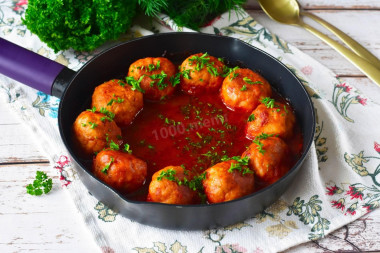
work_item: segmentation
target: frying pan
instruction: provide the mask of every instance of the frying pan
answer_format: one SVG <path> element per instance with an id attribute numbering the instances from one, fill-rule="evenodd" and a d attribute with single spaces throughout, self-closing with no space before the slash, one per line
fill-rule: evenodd
<path id="1" fill-rule="evenodd" d="M 279 198 L 293 181 L 303 162 L 312 143 L 315 127 L 314 109 L 310 98 L 302 84 L 297 78 L 286 66 L 270 55 L 240 40 L 229 37 L 197 33 L 169 33 L 147 36 L 123 43 L 107 50 L 92 59 L 77 72 L 71 70 L 61 65 L 13 44 L 0 38 L 0 73 L 5 75 L 44 92 L 61 98 L 58 116 L 59 129 L 62 140 L 71 156 L 74 163 L 78 165 L 78 173 L 83 183 L 97 199 L 116 211 L 129 218 L 140 223 L 163 228 L 192 230 L 213 228 L 233 224 L 254 216 Z M 217 204 L 179 205 L 133 201 L 120 194 L 94 177 L 91 170 L 81 158 L 76 153 L 71 140 L 71 128 L 75 119 L 80 112 L 89 107 L 91 96 L 96 86 L 111 79 L 123 77 L 127 74 L 129 65 L 139 58 L 165 56 L 172 60 L 177 61 L 187 55 L 200 52 L 206 52 L 216 57 L 223 57 L 232 63 L 239 64 L 257 71 L 267 79 L 272 86 L 276 90 L 284 97 L 289 100 L 295 111 L 303 136 L 303 149 L 301 157 L 285 176 L 273 184 L 252 194 L 236 200 Z"/>

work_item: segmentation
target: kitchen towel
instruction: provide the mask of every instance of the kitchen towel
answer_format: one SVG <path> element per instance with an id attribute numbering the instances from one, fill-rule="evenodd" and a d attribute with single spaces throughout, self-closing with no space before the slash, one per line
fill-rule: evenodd
<path id="1" fill-rule="evenodd" d="M 363 94 L 353 85 L 342 81 L 331 71 L 307 55 L 269 31 L 248 14 L 243 12 L 238 15 L 232 12 L 221 15 L 200 30 L 201 32 L 229 36 L 240 39 L 274 56 L 286 65 L 301 81 L 311 96 L 316 112 L 316 130 L 313 144 L 305 162 L 296 180 L 281 197 L 278 201 L 252 218 L 230 226 L 201 231 L 175 231 L 156 228 L 140 224 L 122 216 L 94 198 L 84 186 L 78 177 L 75 166 L 71 162 L 59 135 L 57 123 L 57 114 L 59 99 L 28 87 L 0 74 L 0 98 L 6 100 L 11 108 L 24 120 L 33 132 L 35 139 L 51 162 L 51 168 L 59 174 L 62 185 L 83 217 L 84 221 L 102 252 L 172 253 L 185 252 L 278 252 L 309 240 L 316 240 L 371 211 L 379 206 L 380 196 L 380 105 Z M 3 0 L 0 5 L 0 36 L 12 42 L 58 62 L 76 71 L 95 55 L 116 42 L 109 43 L 90 53 L 68 50 L 55 53 L 28 30 L 21 20 L 27 6 L 27 1 Z M 192 30 L 177 26 L 167 15 L 161 15 L 156 21 L 136 23 L 119 41 L 123 41 L 157 32 L 186 31 Z"/>

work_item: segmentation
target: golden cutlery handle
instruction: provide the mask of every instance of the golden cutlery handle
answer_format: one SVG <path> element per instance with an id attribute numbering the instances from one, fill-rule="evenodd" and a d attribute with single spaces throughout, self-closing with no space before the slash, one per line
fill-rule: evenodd
<path id="1" fill-rule="evenodd" d="M 373 64 L 379 69 L 380 69 L 380 60 L 366 49 L 362 46 L 356 41 L 340 30 L 336 27 L 324 20 L 320 18 L 312 13 L 305 12 L 301 12 L 300 15 L 306 16 L 321 24 L 333 33 L 340 39 L 350 48 L 357 54 Z"/>
<path id="2" fill-rule="evenodd" d="M 378 85 L 380 86 L 380 70 L 378 69 L 372 64 L 362 58 L 353 52 L 337 42 L 316 29 L 301 21 L 297 23 L 299 24 L 298 25 L 304 28 L 318 37 L 328 44 L 342 55 L 357 67 L 373 81 Z"/>

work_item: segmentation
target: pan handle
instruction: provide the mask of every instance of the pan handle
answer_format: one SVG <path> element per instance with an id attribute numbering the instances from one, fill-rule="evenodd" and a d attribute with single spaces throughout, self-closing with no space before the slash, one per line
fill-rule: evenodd
<path id="1" fill-rule="evenodd" d="M 62 94 L 65 88 L 74 76 L 75 72 L 60 64 L 8 41 L 0 37 L 0 73 L 24 84 L 48 94 L 60 97 Z"/>

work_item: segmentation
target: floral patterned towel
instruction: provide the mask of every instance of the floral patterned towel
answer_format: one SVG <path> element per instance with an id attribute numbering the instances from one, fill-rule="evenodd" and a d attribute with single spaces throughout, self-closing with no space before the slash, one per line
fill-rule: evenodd
<path id="1" fill-rule="evenodd" d="M 35 133 L 36 141 L 46 153 L 60 177 L 62 184 L 66 189 L 103 252 L 173 253 L 178 252 L 277 252 L 310 240 L 322 238 L 332 231 L 358 218 L 379 206 L 380 196 L 380 121 L 379 113 L 380 105 L 369 99 L 352 85 L 340 81 L 331 71 L 263 27 L 247 14 L 236 16 L 225 13 L 201 30 L 206 33 L 221 34 L 238 38 L 271 54 L 288 66 L 299 78 L 308 90 L 316 109 L 317 117 L 315 140 L 301 171 L 298 175 L 297 184 L 292 185 L 277 202 L 253 218 L 231 226 L 202 231 L 174 231 L 155 228 L 139 224 L 118 214 L 94 198 L 81 183 L 60 139 L 57 126 L 57 108 L 60 100 L 27 87 L 0 74 L 0 97 L 8 102 L 10 107 L 21 116 Z M 55 54 L 20 22 L 26 7 L 27 1 L 0 0 L 0 36 L 76 70 L 109 44 L 92 53 L 78 52 L 70 50 Z M 143 25 L 135 26 L 122 38 L 123 40 L 155 32 L 184 31 L 189 29 L 176 26 L 167 16 L 163 16 L 150 27 Z"/>

